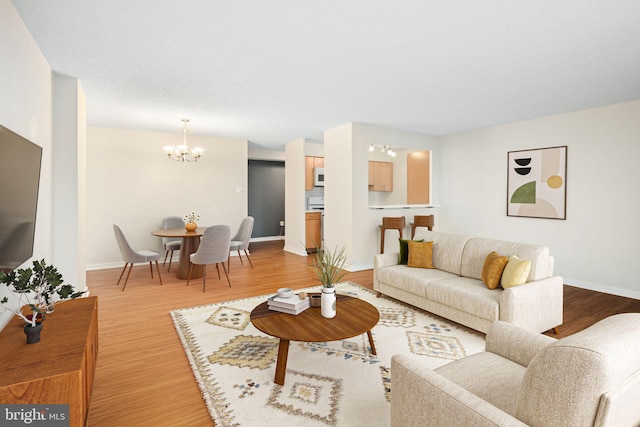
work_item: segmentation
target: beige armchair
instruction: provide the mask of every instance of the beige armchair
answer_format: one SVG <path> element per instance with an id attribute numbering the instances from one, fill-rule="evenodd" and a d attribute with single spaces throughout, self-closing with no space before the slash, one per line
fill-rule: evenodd
<path id="1" fill-rule="evenodd" d="M 393 356 L 391 365 L 391 426 L 608 426 L 640 426 L 640 405 L 636 402 L 640 391 L 640 313 L 627 313 L 609 317 L 583 331 L 559 340 L 531 332 L 505 322 L 495 322 L 488 331 L 485 352 L 472 355 L 433 370 L 423 367 L 417 359 L 399 355 Z"/>

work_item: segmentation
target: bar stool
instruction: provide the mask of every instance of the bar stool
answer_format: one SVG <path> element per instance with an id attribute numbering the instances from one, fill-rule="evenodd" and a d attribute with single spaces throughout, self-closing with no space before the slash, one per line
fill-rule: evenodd
<path id="1" fill-rule="evenodd" d="M 410 223 L 411 229 L 411 238 L 413 239 L 415 235 L 415 230 L 417 226 L 429 228 L 427 229 L 431 232 L 434 225 L 434 215 L 428 215 L 424 216 L 416 215 L 414 217 L 414 222 Z"/>
<path id="2" fill-rule="evenodd" d="M 381 243 L 380 254 L 384 253 L 384 246 L 385 232 L 389 229 L 394 230 L 398 230 L 401 238 L 403 238 L 403 231 L 406 225 L 405 216 L 400 217 L 382 217 L 382 225 L 378 225 L 381 230 Z"/>

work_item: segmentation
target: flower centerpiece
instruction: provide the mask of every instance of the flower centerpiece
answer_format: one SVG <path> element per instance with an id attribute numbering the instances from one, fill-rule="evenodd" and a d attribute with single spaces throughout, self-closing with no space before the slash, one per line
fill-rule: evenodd
<path id="1" fill-rule="evenodd" d="M 192 212 L 185 215 L 184 214 L 183 220 L 186 224 L 185 223 L 185 228 L 190 231 L 193 231 L 197 229 L 197 223 L 200 219 L 199 215 L 192 211 Z"/>
<path id="2" fill-rule="evenodd" d="M 68 299 L 74 299 L 83 295 L 86 291 L 75 291 L 74 287 L 68 284 L 63 284 L 62 276 L 54 266 L 47 265 L 44 259 L 40 261 L 33 260 L 33 268 L 15 270 L 7 273 L 0 271 L 0 282 L 6 285 L 18 302 L 9 308 L 9 298 L 6 296 L 0 300 L 5 309 L 13 312 L 19 317 L 25 321 L 25 334 L 28 328 L 42 327 L 42 322 L 46 319 L 46 315 L 52 313 L 55 304 Z M 22 312 L 25 307 L 30 309 L 30 313 Z"/>
<path id="3" fill-rule="evenodd" d="M 316 255 L 313 264 L 313 268 L 316 274 L 317 278 L 322 284 L 321 307 L 321 315 L 326 318 L 333 318 L 336 314 L 336 298 L 334 286 L 348 273 L 344 268 L 346 261 L 346 249 L 344 246 L 340 248 L 336 247 L 333 251 L 323 248 L 316 248 Z"/>

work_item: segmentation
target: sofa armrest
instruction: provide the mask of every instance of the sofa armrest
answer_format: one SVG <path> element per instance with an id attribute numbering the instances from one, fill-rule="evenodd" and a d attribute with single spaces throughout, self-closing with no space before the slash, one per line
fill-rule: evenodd
<path id="1" fill-rule="evenodd" d="M 526 426 L 522 422 L 461 387 L 409 357 L 402 355 L 394 355 L 391 362 L 391 427 L 430 426 L 501 426 Z"/>
<path id="2" fill-rule="evenodd" d="M 554 338 L 527 330 L 503 321 L 496 321 L 490 326 L 486 336 L 485 350 L 517 363 L 526 368 L 536 354 L 548 345 L 556 341 Z"/>
<path id="3" fill-rule="evenodd" d="M 500 320 L 505 321 L 535 332 L 544 332 L 563 323 L 563 277 L 555 276 L 526 283 L 522 285 L 506 289 L 502 292 L 500 300 Z"/>
<path id="4" fill-rule="evenodd" d="M 394 252 L 392 253 L 387 253 L 374 255 L 374 270 L 380 268 L 397 265 L 399 260 L 399 252 Z"/>

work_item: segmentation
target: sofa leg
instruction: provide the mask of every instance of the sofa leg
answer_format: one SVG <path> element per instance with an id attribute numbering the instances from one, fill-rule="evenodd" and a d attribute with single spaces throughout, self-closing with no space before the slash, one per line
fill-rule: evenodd
<path id="1" fill-rule="evenodd" d="M 376 297 L 378 298 L 382 295 L 381 292 L 377 291 L 379 292 L 376 292 Z"/>
<path id="2" fill-rule="evenodd" d="M 556 336 L 557 335 L 559 334 L 558 329 L 558 327 L 554 327 L 553 329 L 552 327 L 552 330 Z"/>

